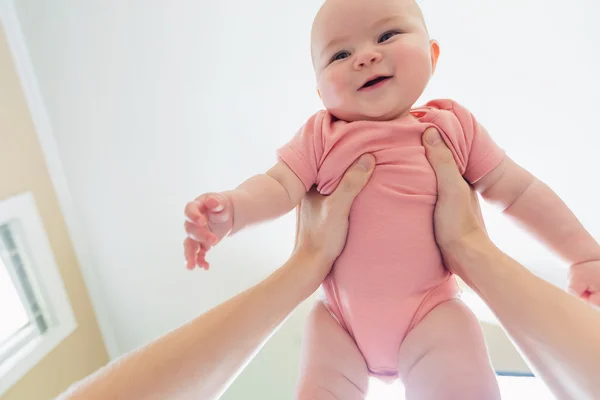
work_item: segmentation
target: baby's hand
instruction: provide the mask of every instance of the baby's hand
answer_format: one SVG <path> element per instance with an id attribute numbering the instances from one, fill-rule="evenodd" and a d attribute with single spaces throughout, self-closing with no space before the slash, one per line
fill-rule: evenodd
<path id="1" fill-rule="evenodd" d="M 230 200 L 224 195 L 217 193 L 209 193 L 200 196 L 193 201 L 187 204 L 185 211 L 186 222 L 185 223 L 185 229 L 188 236 L 184 242 L 184 248 L 187 268 L 190 270 L 197 266 L 208 270 L 209 265 L 205 258 L 206 253 L 224 237 L 230 232 L 233 226 L 233 206 Z"/>
<path id="2" fill-rule="evenodd" d="M 569 276 L 569 290 L 583 299 L 600 308 L 600 261 L 591 261 L 573 265 L 570 267 Z"/>

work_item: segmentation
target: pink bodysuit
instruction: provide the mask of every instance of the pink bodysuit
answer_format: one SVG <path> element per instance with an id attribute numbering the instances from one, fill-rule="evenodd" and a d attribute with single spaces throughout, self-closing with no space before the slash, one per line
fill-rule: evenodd
<path id="1" fill-rule="evenodd" d="M 326 111 L 320 111 L 312 117 L 290 142 L 278 151 L 278 155 L 303 182 L 307 190 L 316 184 L 322 194 L 331 194 L 346 170 L 361 154 L 370 153 L 376 157 L 376 168 L 369 182 L 353 203 L 347 244 L 324 283 L 328 307 L 341 325 L 354 339 L 372 374 L 384 377 L 397 376 L 399 348 L 405 337 L 434 307 L 457 296 L 459 290 L 455 279 L 443 266 L 440 253 L 435 241 L 433 227 L 433 213 L 437 195 L 436 176 L 425 156 L 421 135 L 430 126 L 437 127 L 452 152 L 462 174 L 469 182 L 474 183 L 491 171 L 503 160 L 504 152 L 492 140 L 486 131 L 465 108 L 450 100 L 435 100 L 422 107 L 411 110 L 410 116 L 391 121 L 359 121 L 350 123 L 338 120 Z"/>

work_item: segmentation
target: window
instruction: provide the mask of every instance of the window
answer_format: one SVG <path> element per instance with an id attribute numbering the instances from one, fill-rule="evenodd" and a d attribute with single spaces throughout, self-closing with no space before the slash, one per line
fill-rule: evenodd
<path id="1" fill-rule="evenodd" d="M 75 320 L 45 233 L 31 194 L 27 193 L 0 202 L 0 322 L 0 395 L 18 380 L 76 328 Z"/>
<path id="2" fill-rule="evenodd" d="M 16 353 L 26 345 L 37 337 L 44 334 L 48 329 L 47 318 L 44 313 L 29 279 L 24 262 L 24 253 L 17 247 L 18 235 L 18 221 L 13 221 L 0 226 L 0 315 L 4 323 L 0 328 L 0 363 L 6 360 Z"/>

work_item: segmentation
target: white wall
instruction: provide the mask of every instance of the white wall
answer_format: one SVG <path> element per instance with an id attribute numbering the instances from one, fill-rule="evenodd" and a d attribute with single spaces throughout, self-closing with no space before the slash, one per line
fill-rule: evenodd
<path id="1" fill-rule="evenodd" d="M 203 192 L 231 188 L 253 173 L 264 171 L 274 162 L 274 150 L 287 141 L 308 116 L 320 107 L 315 91 L 309 55 L 310 22 L 321 1 L 232 0 L 163 2 L 154 0 L 136 1 L 16 0 L 16 6 L 50 117 L 75 204 L 98 266 L 99 285 L 103 288 L 120 350 L 125 352 L 172 328 L 256 282 L 282 262 L 292 247 L 293 219 L 289 217 L 227 240 L 210 254 L 211 272 L 189 272 L 184 269 L 181 248 L 184 203 Z M 426 0 L 421 2 L 432 33 L 443 46 L 438 72 L 424 97 L 453 97 L 470 108 L 512 157 L 550 184 L 561 195 L 595 235 L 600 238 L 596 197 L 600 192 L 594 181 L 599 169 L 596 160 L 600 132 L 592 116 L 600 104 L 600 82 L 595 72 L 600 70 L 600 28 L 594 23 L 600 19 L 600 7 L 595 0 Z M 303 317 L 310 305 L 303 306 L 289 321 L 225 398 L 257 398 L 247 393 L 264 393 L 275 399 L 289 398 L 295 377 Z M 512 225 L 486 209 L 491 235 L 513 256 L 537 269 L 552 258 Z M 551 274 L 556 284 L 563 284 L 564 273 L 555 269 Z"/>

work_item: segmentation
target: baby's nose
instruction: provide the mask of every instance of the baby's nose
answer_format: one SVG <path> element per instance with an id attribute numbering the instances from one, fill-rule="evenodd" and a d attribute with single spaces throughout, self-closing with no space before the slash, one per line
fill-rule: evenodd
<path id="1" fill-rule="evenodd" d="M 378 63 L 381 59 L 381 53 L 374 51 L 365 51 L 359 55 L 356 60 L 355 65 L 355 69 L 360 69 Z"/>

